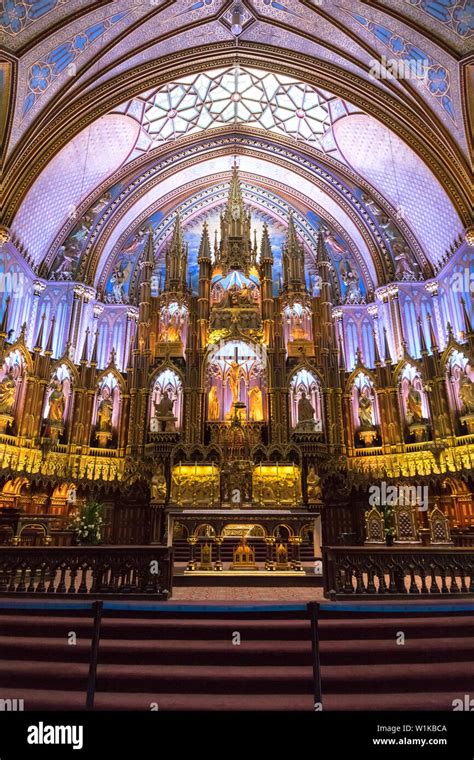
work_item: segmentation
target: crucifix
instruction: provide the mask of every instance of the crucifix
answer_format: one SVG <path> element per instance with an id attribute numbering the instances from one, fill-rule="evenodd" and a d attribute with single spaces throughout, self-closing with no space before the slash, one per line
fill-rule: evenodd
<path id="1" fill-rule="evenodd" d="M 231 391 L 233 404 L 239 402 L 240 384 L 240 380 L 242 372 L 242 363 L 251 358 L 250 356 L 239 356 L 239 347 L 235 345 L 233 358 L 229 357 L 228 358 L 224 357 L 224 363 L 229 366 L 228 374 L 229 384 Z M 239 363 L 239 357 L 241 361 Z"/>

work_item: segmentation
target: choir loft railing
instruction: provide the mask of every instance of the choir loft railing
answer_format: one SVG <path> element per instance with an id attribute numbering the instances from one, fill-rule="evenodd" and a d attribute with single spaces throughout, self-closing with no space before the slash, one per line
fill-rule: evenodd
<path id="1" fill-rule="evenodd" d="M 92 598 L 116 596 L 137 599 L 143 598 L 168 599 L 172 590 L 172 551 L 170 547 L 154 545 L 140 546 L 123 546 L 31 547 L 27 546 L 9 547 L 0 547 L 0 595 L 42 595 L 59 597 Z"/>
<path id="2" fill-rule="evenodd" d="M 386 596 L 403 598 L 409 595 L 420 597 L 432 597 L 436 595 L 474 595 L 474 548 L 468 547 L 463 548 L 419 546 L 412 550 L 409 546 L 387 547 L 326 546 L 323 550 L 324 596 L 332 600 L 359 597 L 377 597 Z"/>

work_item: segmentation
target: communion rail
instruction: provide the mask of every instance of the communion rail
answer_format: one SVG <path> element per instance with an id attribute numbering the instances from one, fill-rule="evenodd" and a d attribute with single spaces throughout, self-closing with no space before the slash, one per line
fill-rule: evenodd
<path id="1" fill-rule="evenodd" d="M 172 549 L 165 546 L 146 545 L 142 546 L 112 546 L 42 547 L 18 546 L 0 547 L 0 596 L 13 595 L 34 596 L 42 594 L 55 597 L 96 598 L 116 596 L 129 599 L 169 599 L 172 589 Z"/>
<path id="2" fill-rule="evenodd" d="M 474 595 L 474 548 L 470 547 L 454 548 L 450 546 L 445 547 L 421 546 L 411 548 L 406 546 L 390 547 L 366 547 L 328 546 L 323 548 L 323 564 L 324 596 L 332 600 L 371 596 L 376 597 L 386 596 L 404 598 L 408 595 L 431 597 L 435 595 Z"/>

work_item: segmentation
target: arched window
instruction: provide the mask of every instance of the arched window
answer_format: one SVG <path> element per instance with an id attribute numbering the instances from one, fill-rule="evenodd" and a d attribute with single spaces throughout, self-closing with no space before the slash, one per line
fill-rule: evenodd
<path id="1" fill-rule="evenodd" d="M 446 293 L 444 291 L 440 293 L 438 300 L 440 311 L 441 321 L 442 327 L 441 334 L 439 337 L 439 343 L 441 348 L 444 348 L 447 342 L 447 325 L 452 322 L 451 317 L 450 319 L 448 300 Z"/>
<path id="2" fill-rule="evenodd" d="M 283 312 L 285 339 L 286 346 L 291 341 L 297 341 L 301 340 L 312 341 L 312 318 L 311 311 L 303 306 L 300 302 L 296 302 L 286 307 Z"/>
<path id="3" fill-rule="evenodd" d="M 353 369 L 356 364 L 356 354 L 359 343 L 357 331 L 357 327 L 353 319 L 348 319 L 345 332 L 346 334 L 346 353 L 347 369 Z"/>
<path id="4" fill-rule="evenodd" d="M 404 333 L 408 346 L 408 351 L 411 356 L 419 356 L 420 352 L 419 337 L 418 332 L 417 317 L 414 304 L 411 298 L 405 298 L 404 307 L 403 311 L 404 315 Z"/>
<path id="5" fill-rule="evenodd" d="M 364 320 L 362 327 L 362 338 L 363 354 L 366 366 L 371 367 L 375 366 L 374 344 L 373 331 L 373 326 L 369 320 Z"/>
<path id="6" fill-rule="evenodd" d="M 123 318 L 121 317 L 115 321 L 112 333 L 112 347 L 115 349 L 116 355 L 115 361 L 118 368 L 122 368 L 125 360 L 123 356 L 123 345 L 124 325 Z"/>
<path id="7" fill-rule="evenodd" d="M 63 296 L 59 302 L 57 307 L 56 316 L 55 332 L 53 344 L 53 355 L 60 358 L 63 354 L 65 345 L 65 331 L 67 326 L 68 306 L 66 296 Z"/>
<path id="8" fill-rule="evenodd" d="M 109 327 L 107 319 L 102 319 L 98 327 L 97 346 L 97 359 L 99 368 L 103 368 L 107 366 L 108 362 L 108 347 Z"/>

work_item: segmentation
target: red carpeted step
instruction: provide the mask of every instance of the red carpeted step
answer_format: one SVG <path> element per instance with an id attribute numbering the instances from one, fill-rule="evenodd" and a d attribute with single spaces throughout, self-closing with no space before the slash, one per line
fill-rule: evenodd
<path id="1" fill-rule="evenodd" d="M 472 689 L 474 682 L 474 662 L 458 662 L 452 663 L 438 662 L 435 666 L 431 663 L 405 663 L 402 668 L 399 664 L 386 663 L 378 665 L 358 664 L 333 666 L 322 664 L 321 669 L 321 675 L 323 694 L 347 693 L 349 683 L 351 693 L 382 693 L 417 692 L 423 685 L 423 691 L 445 690 L 451 687 L 460 689 L 463 694 L 465 690 Z"/>
<path id="2" fill-rule="evenodd" d="M 95 709 L 149 710 L 152 702 L 161 710 L 277 710 L 314 709 L 312 695 L 312 666 L 309 621 L 301 611 L 232 612 L 213 609 L 197 613 L 192 611 L 176 613 L 170 604 L 166 612 L 133 610 L 103 613 Z M 474 681 L 474 617 L 458 613 L 420 615 L 349 613 L 337 615 L 323 612 L 320 623 L 322 678 L 325 709 L 450 710 L 454 699 L 471 692 Z M 90 616 L 17 610 L 9 613 L 0 610 L 0 698 L 25 698 L 25 709 L 80 709 L 84 708 L 92 626 Z M 67 639 L 72 630 L 77 635 L 77 645 L 71 646 Z M 405 645 L 396 645 L 400 631 L 405 635 Z M 240 634 L 240 646 L 231 643 L 236 631 Z M 14 677 L 18 688 L 10 688 Z"/>
<path id="3" fill-rule="evenodd" d="M 89 669 L 88 663 L 66 662 L 55 662 L 53 667 L 50 662 L 33 662 L 26 660 L 0 661 L 0 692 L 3 696 L 3 685 L 14 683 L 19 687 L 31 688 L 37 685 L 41 688 L 46 682 L 51 689 L 62 689 L 80 690 L 84 693 L 87 687 L 87 681 Z"/>
<path id="4" fill-rule="evenodd" d="M 3 615 L 3 611 L 1 611 L 0 618 L 0 635 L 22 635 L 25 633 L 32 636 L 43 636 L 47 637 L 51 635 L 52 627 L 52 617 L 44 614 L 40 616 L 31 614 L 23 615 L 17 614 Z M 67 637 L 70 631 L 73 629 L 77 636 L 86 637 L 90 640 L 94 626 L 90 614 L 88 618 L 80 618 L 74 619 L 73 626 L 71 618 L 66 616 L 54 616 L 54 635 Z"/>
<path id="5" fill-rule="evenodd" d="M 300 666 L 217 666 L 211 663 L 205 666 L 197 665 L 190 667 L 186 665 L 139 665 L 134 663 L 127 665 L 118 664 L 106 665 L 99 665 L 98 672 L 97 692 L 128 692 L 145 691 L 149 693 L 199 693 L 203 695 L 212 694 L 263 694 L 277 693 L 312 694 L 312 672 L 310 667 Z"/>
<path id="6" fill-rule="evenodd" d="M 320 639 L 352 639 L 356 637 L 364 640 L 394 637 L 401 631 L 408 637 L 426 638 L 428 633 L 433 635 L 435 639 L 446 636 L 450 637 L 466 635 L 466 632 L 474 637 L 474 616 L 460 613 L 454 613 L 448 617 L 434 614 L 423 616 L 416 615 L 396 616 L 389 615 L 383 616 L 375 614 L 363 616 L 359 616 L 352 614 L 345 616 L 339 614 L 331 618 L 329 613 L 324 613 L 320 620 Z"/>
<path id="7" fill-rule="evenodd" d="M 326 695 L 323 699 L 323 711 L 404 711 L 408 712 L 415 711 L 453 711 L 453 701 L 463 697 L 457 690 L 430 692 L 419 691 L 409 693 L 405 692 L 384 694 L 380 693 L 372 693 L 355 694 L 351 693 Z"/>
<path id="8" fill-rule="evenodd" d="M 264 639 L 270 636 L 282 639 L 307 639 L 310 626 L 308 619 L 267 619 L 264 626 L 261 619 L 234 618 L 228 615 L 220 618 L 215 617 L 213 615 L 203 619 L 183 616 L 179 618 L 171 618 L 165 617 L 152 619 L 144 618 L 135 618 L 125 619 L 104 617 L 102 628 L 103 638 L 126 638 L 131 635 L 134 639 L 149 638 L 154 640 L 167 639 L 187 639 L 193 642 L 200 639 L 227 640 L 231 639 L 235 631 L 239 631 L 241 638 Z"/>
<path id="9" fill-rule="evenodd" d="M 404 645 L 398 645 L 394 636 L 383 640 L 370 640 L 370 648 L 367 639 L 333 641 L 325 640 L 320 643 L 321 657 L 325 664 L 356 664 L 361 661 L 367 664 L 383 664 L 390 662 L 397 664 L 418 662 L 425 663 L 474 661 L 474 638 L 406 638 Z"/>
<path id="10" fill-rule="evenodd" d="M 190 647 L 189 641 L 185 640 L 172 641 L 168 640 L 159 641 L 137 640 L 102 640 L 100 661 L 105 663 L 120 662 L 132 662 L 157 664 L 175 663 L 191 665 L 209 664 L 233 666 L 239 664 L 277 665 L 286 660 L 295 665 L 311 665 L 311 644 L 308 639 L 300 641 L 285 641 L 273 640 L 269 641 L 241 639 L 241 645 L 234 646 L 230 638 L 226 641 L 198 640 Z"/>
<path id="11" fill-rule="evenodd" d="M 31 661 L 42 660 L 54 662 L 59 661 L 71 661 L 88 662 L 90 654 L 90 639 L 78 639 L 76 645 L 69 645 L 66 637 L 60 636 L 53 638 L 47 638 L 23 636 L 8 637 L 0 636 L 0 658 L 5 659 L 22 659 L 22 655 Z"/>
<path id="12" fill-rule="evenodd" d="M 85 710 L 86 702 L 86 698 L 85 691 L 59 690 L 50 687 L 49 682 L 46 682 L 41 689 L 37 689 L 18 687 L 0 687 L 0 699 L 24 700 L 24 712 L 39 710 L 52 711 L 60 711 Z"/>
<path id="13" fill-rule="evenodd" d="M 309 711 L 314 710 L 313 699 L 311 695 L 293 694 L 210 694 L 204 695 L 198 692 L 185 694 L 129 693 L 115 693 L 109 692 L 96 694 L 94 706 L 95 710 L 146 711 L 153 709 L 160 711 Z"/>

